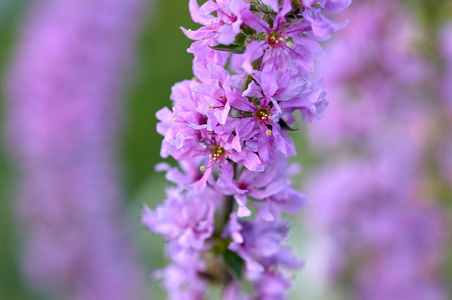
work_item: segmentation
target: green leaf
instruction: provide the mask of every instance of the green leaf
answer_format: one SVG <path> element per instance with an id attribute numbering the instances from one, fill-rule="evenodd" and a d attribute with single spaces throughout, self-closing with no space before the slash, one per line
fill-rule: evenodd
<path id="1" fill-rule="evenodd" d="M 210 48 L 214 50 L 221 51 L 229 52 L 235 54 L 242 54 L 245 52 L 246 48 L 245 46 L 242 46 L 234 43 L 229 45 L 224 45 L 220 44 L 216 46 L 210 46 Z"/>
<path id="2" fill-rule="evenodd" d="M 239 33 L 235 38 L 234 42 L 230 45 L 226 45 L 220 44 L 216 46 L 211 46 L 210 48 L 215 50 L 229 52 L 235 54 L 242 54 L 245 52 L 246 48 L 246 41 L 248 36 L 247 35 L 243 33 Z"/>
<path id="3" fill-rule="evenodd" d="M 242 32 L 238 34 L 237 34 L 233 43 L 233 44 L 240 45 L 246 48 L 245 45 L 246 45 L 246 41 L 248 37 L 248 35 Z"/>
<path id="4" fill-rule="evenodd" d="M 294 129 L 289 126 L 284 120 L 280 119 L 278 122 L 278 123 L 281 127 L 281 129 L 289 131 L 296 131 L 299 129 Z"/>
<path id="5" fill-rule="evenodd" d="M 227 265 L 231 268 L 237 276 L 237 278 L 241 280 L 242 278 L 242 274 L 244 266 L 244 260 L 240 257 L 234 252 L 228 249 L 224 254 L 224 260 Z"/>

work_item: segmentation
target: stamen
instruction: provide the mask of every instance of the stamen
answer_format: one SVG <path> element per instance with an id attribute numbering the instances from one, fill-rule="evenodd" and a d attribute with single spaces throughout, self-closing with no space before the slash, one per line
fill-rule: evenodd
<path id="1" fill-rule="evenodd" d="M 273 47 L 281 46 L 281 45 L 285 40 L 285 38 L 281 36 L 279 32 L 273 31 L 268 35 L 267 40 L 268 44 Z"/>
<path id="2" fill-rule="evenodd" d="M 257 109 L 255 113 L 255 117 L 258 121 L 262 121 L 262 122 L 266 123 L 266 121 L 271 119 L 271 115 L 268 109 L 266 108 L 260 107 L 262 108 Z"/>
<path id="3" fill-rule="evenodd" d="M 226 151 L 225 151 L 223 147 L 221 147 L 218 145 L 216 145 L 213 149 L 212 153 L 208 156 L 211 157 L 211 161 L 215 161 L 222 158 L 225 154 Z"/>

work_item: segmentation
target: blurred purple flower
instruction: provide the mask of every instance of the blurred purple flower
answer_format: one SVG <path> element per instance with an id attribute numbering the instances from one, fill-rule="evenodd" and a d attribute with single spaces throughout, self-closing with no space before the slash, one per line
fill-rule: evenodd
<path id="1" fill-rule="evenodd" d="M 346 11 L 351 24 L 338 34 L 338 39 L 327 46 L 328 55 L 319 67 L 320 73 L 329 89 L 330 106 L 327 116 L 329 121 L 313 124 L 310 136 L 317 149 L 330 157 L 322 168 L 311 176 L 312 215 L 311 223 L 326 236 L 328 246 L 327 255 L 331 282 L 336 284 L 347 283 L 353 299 L 377 300 L 382 299 L 398 299 L 441 300 L 449 298 L 440 274 L 448 239 L 447 224 L 437 195 L 428 190 L 429 173 L 423 168 L 430 163 L 431 149 L 437 145 L 432 139 L 432 125 L 443 105 L 435 93 L 439 76 L 415 46 L 423 37 L 416 21 L 397 1 L 389 3 L 371 1 L 365 3 L 361 2 Z M 443 165 L 446 159 L 444 150 L 439 156 Z"/>
<path id="2" fill-rule="evenodd" d="M 328 90 L 329 100 L 328 122 L 318 122 L 312 125 L 312 142 L 320 148 L 334 147 L 343 142 L 348 142 L 362 146 L 362 143 L 378 143 L 381 127 L 389 128 L 394 124 L 406 122 L 414 122 L 415 119 L 424 118 L 431 109 L 422 97 L 427 97 L 425 88 L 412 89 L 417 85 L 422 88 L 426 81 L 434 77 L 433 70 L 423 57 L 415 52 L 413 45 L 420 37 L 418 26 L 397 2 L 387 3 L 375 1 L 369 3 L 358 3 L 346 14 L 351 22 L 358 25 L 350 26 L 337 33 L 338 39 L 326 46 L 328 54 L 319 66 L 319 76 L 323 77 Z M 408 135 L 417 134 L 414 130 L 408 129 Z M 420 111 L 420 106 L 424 106 L 425 112 Z M 313 138 L 320 135 L 325 138 Z"/>
<path id="3" fill-rule="evenodd" d="M 196 195 L 191 195 L 174 193 L 173 195 L 165 200 L 165 204 L 156 208 L 153 212 L 147 207 L 144 208 L 144 213 L 141 220 L 144 225 L 148 227 L 151 231 L 161 234 L 167 239 L 178 245 L 178 247 L 185 248 L 204 249 L 204 241 L 211 236 L 214 229 L 213 225 L 214 219 L 214 204 L 211 199 L 213 195 L 205 191 Z"/>
<path id="4" fill-rule="evenodd" d="M 68 299 L 141 299 L 144 292 L 143 275 L 126 231 L 122 212 L 120 182 L 117 171 L 115 141 L 119 125 L 125 67 L 130 63 L 145 1 L 91 0 L 77 1 L 46 0 L 33 5 L 23 31 L 7 84 L 9 102 L 8 111 L 7 134 L 12 152 L 16 159 L 20 172 L 18 212 L 24 224 L 25 248 L 23 265 L 27 276 L 36 287 Z"/>
<path id="5" fill-rule="evenodd" d="M 423 199 L 415 188 L 420 186 L 416 175 L 420 166 L 412 166 L 417 161 L 405 153 L 406 149 L 395 151 L 388 151 L 374 161 L 358 160 L 343 161 L 335 166 L 330 164 L 312 178 L 311 194 L 314 199 L 312 221 L 331 241 L 333 246 L 329 247 L 327 256 L 331 278 L 335 281 L 351 271 L 351 285 L 353 294 L 359 299 L 417 299 L 422 300 L 447 299 L 440 275 L 440 270 L 445 249 L 447 232 L 445 216 L 438 207 L 429 199 Z"/>
<path id="6" fill-rule="evenodd" d="M 441 55 L 444 60 L 444 69 L 442 85 L 442 96 L 444 101 L 448 108 L 450 116 L 452 116 L 452 21 L 443 26 L 439 34 L 439 43 L 440 51 Z"/>

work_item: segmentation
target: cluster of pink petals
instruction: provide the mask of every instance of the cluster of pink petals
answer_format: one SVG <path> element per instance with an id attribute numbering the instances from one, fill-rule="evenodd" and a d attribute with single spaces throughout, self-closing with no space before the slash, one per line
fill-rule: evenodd
<path id="1" fill-rule="evenodd" d="M 25 240 L 23 267 L 27 276 L 35 287 L 61 299 L 141 299 L 145 290 L 144 276 L 128 237 L 122 213 L 120 183 L 116 162 L 115 140 L 120 117 L 123 72 L 131 59 L 142 10 L 146 5 L 142 0 L 121 1 L 113 0 L 65 0 L 41 0 L 33 5 L 23 31 L 7 84 L 8 94 L 8 106 L 7 135 L 20 172 L 18 209 L 23 225 Z"/>
<path id="2" fill-rule="evenodd" d="M 165 158 L 171 156 L 179 162 L 179 168 L 163 164 L 158 165 L 158 169 L 166 172 L 166 178 L 176 184 L 168 190 L 168 197 L 163 205 L 151 210 L 145 206 L 142 221 L 151 231 L 163 235 L 168 241 L 168 254 L 172 265 L 157 273 L 162 279 L 171 299 L 202 299 L 210 285 L 216 281 L 225 285 L 224 299 L 282 299 L 292 280 L 281 272 L 281 268 L 298 268 L 301 264 L 286 246 L 289 226 L 282 219 L 282 213 L 296 213 L 307 204 L 308 198 L 290 187 L 291 178 L 300 170 L 298 166 L 289 164 L 290 157 L 296 154 L 293 142 L 288 133 L 295 121 L 294 112 L 299 110 L 307 123 L 322 118 L 327 104 L 321 82 L 312 82 L 309 75 L 313 69 L 314 61 L 324 54 L 318 42 L 327 39 L 334 32 L 344 27 L 348 22 L 337 23 L 324 17 L 323 12 L 333 13 L 341 11 L 350 4 L 350 0 L 293 1 L 289 0 L 278 1 L 210 0 L 200 6 L 196 0 L 189 0 L 189 7 L 193 20 L 202 26 L 196 30 L 181 28 L 187 36 L 194 41 L 188 51 L 194 55 L 193 66 L 194 79 L 180 82 L 173 86 L 171 96 L 172 108 L 164 108 L 157 112 L 158 123 L 157 130 L 163 137 L 161 156 Z M 251 294 L 243 292 L 241 286 L 244 277 L 255 287 Z M 238 265 L 226 261 L 228 255 L 234 257 Z"/>

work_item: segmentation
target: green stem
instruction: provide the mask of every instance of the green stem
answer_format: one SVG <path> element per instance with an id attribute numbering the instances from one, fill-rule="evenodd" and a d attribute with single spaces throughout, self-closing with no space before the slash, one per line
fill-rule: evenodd
<path id="1" fill-rule="evenodd" d="M 225 200 L 224 208 L 223 223 L 223 227 L 226 226 L 227 223 L 229 219 L 229 215 L 232 213 L 234 205 L 234 200 L 233 196 L 227 196 Z"/>
<path id="2" fill-rule="evenodd" d="M 234 205 L 234 201 L 233 196 L 227 196 L 225 200 L 224 208 L 223 223 L 224 224 L 223 228 L 225 227 L 228 222 L 229 218 L 229 215 L 232 213 Z M 227 265 L 224 265 L 223 270 L 223 293 L 228 285 L 233 279 L 229 271 L 226 266 Z"/>
<path id="3" fill-rule="evenodd" d="M 230 196 L 226 196 L 224 204 L 223 216 L 222 225 L 221 227 L 224 231 L 224 229 L 227 224 L 228 223 L 230 214 L 233 212 L 234 208 L 234 198 L 231 194 Z M 228 285 L 233 279 L 227 267 L 225 262 L 224 261 L 223 274 L 223 293 Z M 237 163 L 233 163 L 234 174 L 234 178 L 237 179 L 238 178 L 237 169 Z"/>

